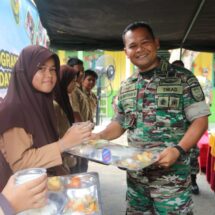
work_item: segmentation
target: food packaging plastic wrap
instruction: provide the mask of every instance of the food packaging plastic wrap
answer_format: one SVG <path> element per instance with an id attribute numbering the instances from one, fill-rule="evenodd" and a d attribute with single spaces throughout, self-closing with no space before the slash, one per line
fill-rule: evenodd
<path id="1" fill-rule="evenodd" d="M 109 165 L 109 164 L 117 166 L 123 169 L 133 170 L 135 171 L 140 170 L 156 162 L 157 160 L 157 155 L 156 151 L 150 150 L 151 149 L 146 150 L 139 148 L 117 144 L 112 143 L 106 140 L 90 140 L 86 145 L 86 143 L 79 145 L 73 147 L 67 151 L 69 153 L 78 156 L 86 158 L 92 161 L 98 162 L 104 164 Z"/>
<path id="2" fill-rule="evenodd" d="M 98 174 L 94 172 L 87 173 L 75 174 L 72 175 L 48 177 L 48 201 L 46 206 L 42 208 L 38 209 L 33 209 L 25 211 L 18 215 L 103 215 L 102 208 L 100 190 L 100 186 L 99 181 Z"/>

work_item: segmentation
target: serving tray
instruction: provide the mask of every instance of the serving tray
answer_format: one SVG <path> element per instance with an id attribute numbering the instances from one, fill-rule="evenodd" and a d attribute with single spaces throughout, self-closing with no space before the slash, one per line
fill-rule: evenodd
<path id="1" fill-rule="evenodd" d="M 140 148 L 131 147 L 113 143 L 106 140 L 91 140 L 87 143 L 81 144 L 73 147 L 68 150 L 67 152 L 73 155 L 74 155 L 86 158 L 92 161 L 108 165 L 114 165 L 124 169 L 132 170 L 137 171 L 149 166 L 157 161 L 158 154 L 155 152 L 151 150 L 144 150 Z"/>

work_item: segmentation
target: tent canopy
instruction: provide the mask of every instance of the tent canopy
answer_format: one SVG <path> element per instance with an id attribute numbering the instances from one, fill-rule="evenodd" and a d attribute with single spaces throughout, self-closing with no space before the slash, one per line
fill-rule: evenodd
<path id="1" fill-rule="evenodd" d="M 215 0 L 105 0 L 34 0 L 38 9 L 42 24 L 47 30 L 50 40 L 51 46 L 59 49 L 72 50 L 94 50 L 98 49 L 109 50 L 123 50 L 123 45 L 121 35 L 125 27 L 129 24 L 135 21 L 146 21 L 151 25 L 156 35 L 160 40 L 161 49 L 165 49 L 182 48 L 199 51 L 215 51 Z"/>

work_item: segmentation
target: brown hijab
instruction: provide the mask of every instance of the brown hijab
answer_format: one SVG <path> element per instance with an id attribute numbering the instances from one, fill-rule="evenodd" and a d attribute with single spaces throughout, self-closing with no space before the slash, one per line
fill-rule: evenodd
<path id="1" fill-rule="evenodd" d="M 43 93 L 38 91 L 34 88 L 32 84 L 32 80 L 35 74 L 38 70 L 38 66 L 43 64 L 47 60 L 51 57 L 54 59 L 55 63 L 58 80 L 59 82 L 59 72 L 60 64 L 58 56 L 46 48 L 40 46 L 32 45 L 34 46 L 29 46 L 23 49 L 13 69 L 10 82 L 8 89 L 7 94 L 3 101 L 0 105 L 0 134 L 4 133 L 7 130 L 14 127 L 19 127 L 24 128 L 26 132 L 31 134 L 33 138 L 33 147 L 37 148 L 53 142 L 57 140 L 58 138 L 56 120 L 53 104 L 53 97 L 52 93 Z"/>
<path id="2" fill-rule="evenodd" d="M 62 65 L 60 68 L 60 77 L 59 90 L 57 86 L 55 90 L 55 98 L 58 103 L 61 107 L 66 115 L 68 120 L 71 126 L 73 122 L 74 124 L 74 119 L 73 110 L 70 103 L 68 95 L 67 88 L 73 79 L 77 76 L 77 72 L 71 67 L 67 65 Z"/>

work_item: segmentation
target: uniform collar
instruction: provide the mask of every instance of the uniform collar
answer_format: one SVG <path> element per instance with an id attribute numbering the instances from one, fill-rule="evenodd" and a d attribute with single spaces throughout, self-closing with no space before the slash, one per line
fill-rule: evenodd
<path id="1" fill-rule="evenodd" d="M 143 72 L 142 72 L 139 70 L 135 71 L 130 77 L 129 79 L 133 82 L 137 80 L 139 76 L 140 75 L 144 76 L 151 75 L 151 74 L 156 72 L 157 73 L 162 73 L 166 74 L 167 73 L 170 66 L 170 64 L 166 59 L 162 58 L 159 57 L 160 62 L 158 67 L 156 67 L 150 70 Z"/>

